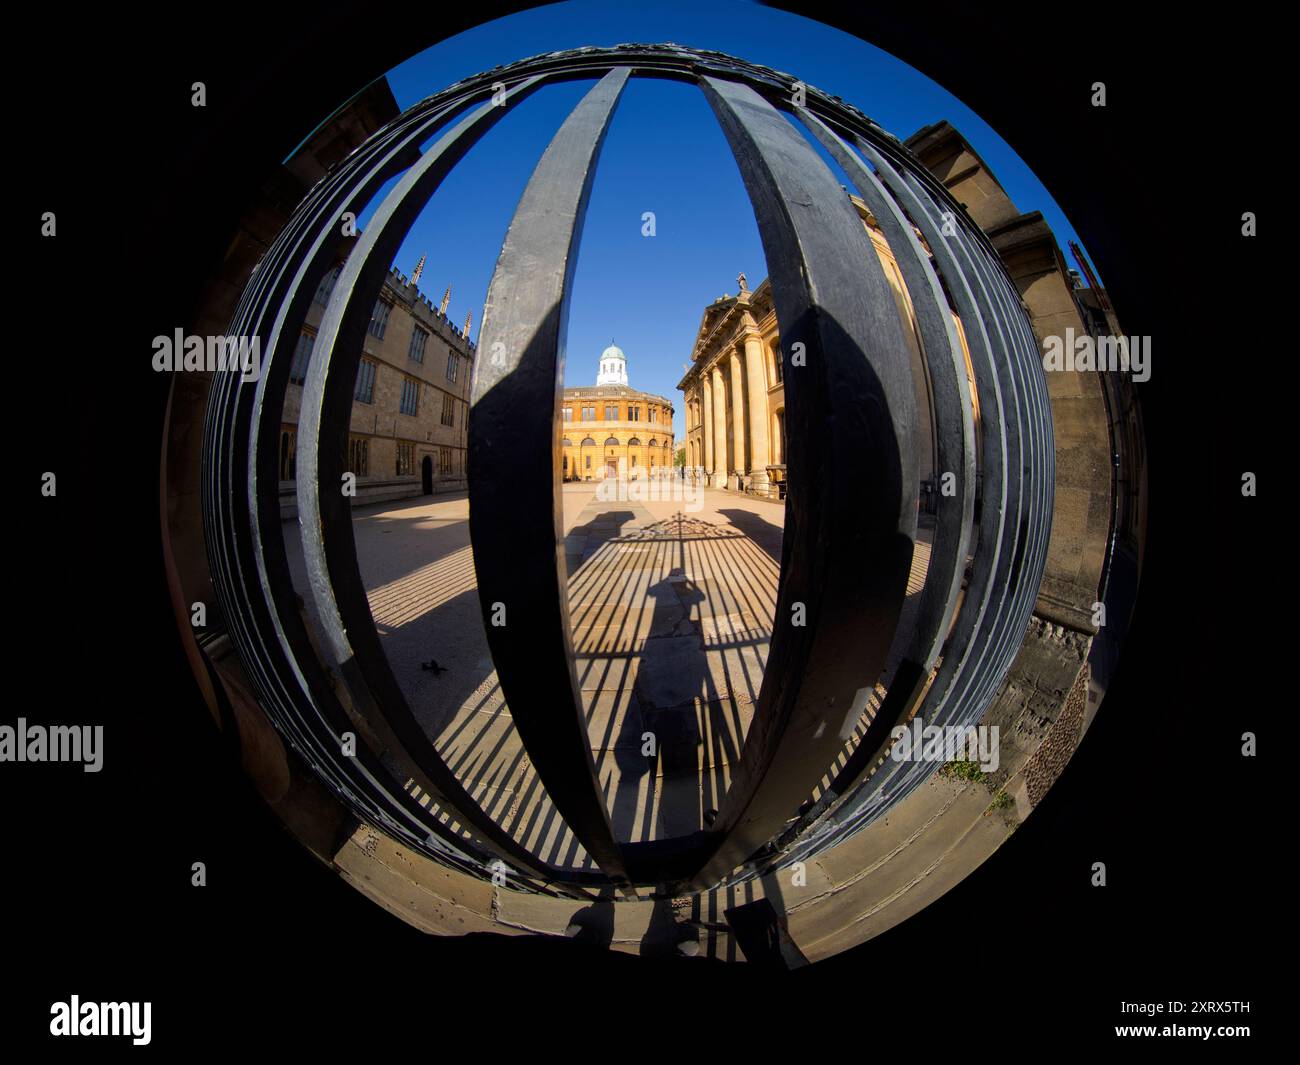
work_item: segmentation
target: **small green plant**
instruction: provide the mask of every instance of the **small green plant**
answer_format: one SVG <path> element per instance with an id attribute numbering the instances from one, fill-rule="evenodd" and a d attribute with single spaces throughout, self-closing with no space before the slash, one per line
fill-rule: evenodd
<path id="1" fill-rule="evenodd" d="M 980 769 L 978 763 L 970 760 L 954 760 L 945 763 L 939 772 L 950 778 L 978 782 L 984 779 L 984 774 Z"/>
<path id="2" fill-rule="evenodd" d="M 1006 791 L 1000 790 L 994 796 L 990 808 L 1000 810 L 1011 806 L 1014 800 Z"/>

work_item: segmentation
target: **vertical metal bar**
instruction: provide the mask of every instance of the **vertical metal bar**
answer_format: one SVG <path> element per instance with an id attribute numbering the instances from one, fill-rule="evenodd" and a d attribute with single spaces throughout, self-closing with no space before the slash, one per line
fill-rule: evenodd
<path id="1" fill-rule="evenodd" d="M 620 66 L 607 73 L 568 116 L 539 161 L 515 210 L 489 288 L 473 376 L 468 456 L 471 543 L 486 630 L 502 692 L 529 757 L 560 815 L 600 868 L 613 879 L 625 880 L 624 863 L 598 782 L 575 671 L 567 606 L 556 424 L 563 383 L 563 339 L 581 229 L 599 151 L 630 70 Z"/>
<path id="2" fill-rule="evenodd" d="M 781 331 L 789 447 L 789 488 L 778 605 L 763 683 L 739 764 L 715 821 L 710 856 L 692 883 L 702 887 L 727 875 L 780 831 L 844 745 L 843 733 L 881 672 L 896 630 L 913 553 L 918 485 L 915 399 L 908 354 L 897 306 L 865 229 L 835 177 L 790 123 L 752 88 L 704 75 L 699 82 L 727 137 L 754 207 Z"/>

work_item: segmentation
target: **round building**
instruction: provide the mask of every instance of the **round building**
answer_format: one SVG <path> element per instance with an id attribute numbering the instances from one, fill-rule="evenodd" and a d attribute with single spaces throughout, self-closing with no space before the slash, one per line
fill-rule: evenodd
<path id="1" fill-rule="evenodd" d="M 637 391 L 628 385 L 627 355 L 612 344 L 600 354 L 596 385 L 564 388 L 560 428 L 561 471 L 564 481 L 594 481 L 612 477 L 639 479 L 672 476 L 674 459 L 673 402 L 663 396 Z"/>

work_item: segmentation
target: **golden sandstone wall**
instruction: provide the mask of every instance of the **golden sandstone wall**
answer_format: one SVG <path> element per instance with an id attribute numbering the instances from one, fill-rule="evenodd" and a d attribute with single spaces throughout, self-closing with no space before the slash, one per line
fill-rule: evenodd
<path id="1" fill-rule="evenodd" d="M 394 270 L 388 275 L 379 300 L 378 314 L 364 338 L 362 360 L 349 418 L 349 469 L 357 475 L 357 503 L 464 488 L 469 390 L 476 348 L 464 334 L 409 281 Z M 321 284 L 307 316 L 286 395 L 282 417 L 280 460 L 284 517 L 292 513 L 292 486 L 296 473 L 297 426 L 302 398 L 302 375 L 315 355 L 315 338 L 332 283 L 330 274 Z"/>

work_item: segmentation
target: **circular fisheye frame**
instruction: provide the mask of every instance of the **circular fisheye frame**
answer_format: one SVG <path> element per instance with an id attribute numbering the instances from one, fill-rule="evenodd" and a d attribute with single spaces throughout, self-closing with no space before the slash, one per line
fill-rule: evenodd
<path id="1" fill-rule="evenodd" d="M 373 86 L 334 115 L 286 165 L 305 189 L 265 256 L 230 279 L 226 369 L 174 378 L 165 476 L 172 589 L 180 616 L 208 604 L 183 636 L 212 713 L 239 742 L 243 765 L 290 831 L 355 887 L 417 927 L 442 934 L 526 929 L 651 955 L 795 966 L 836 954 L 892 927 L 958 884 L 1016 829 L 1058 777 L 1100 705 L 1131 611 L 1146 503 L 1141 424 L 1132 384 L 1146 365 L 1141 340 L 1127 338 L 1080 248 L 1072 271 L 1041 216 L 1021 213 L 961 131 L 941 121 L 901 141 L 850 104 L 782 71 L 675 44 L 632 44 L 546 53 L 466 78 L 401 111 Z M 768 276 L 738 275 L 736 293 L 698 292 L 690 351 L 672 351 L 671 379 L 636 335 L 567 354 L 575 276 L 602 148 L 630 85 L 670 81 L 710 114 L 747 195 Z M 482 301 L 454 325 L 450 297 L 421 289 L 440 251 L 404 259 L 408 234 L 474 148 L 529 101 L 564 100 L 574 100 L 529 156 Z M 665 218 L 644 211 L 638 239 L 657 239 Z"/>

